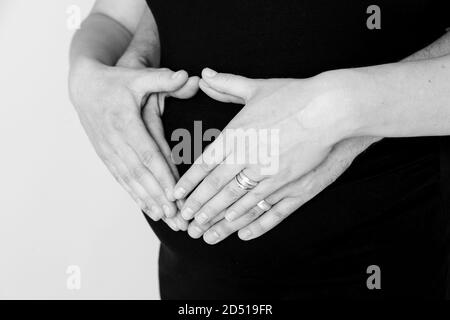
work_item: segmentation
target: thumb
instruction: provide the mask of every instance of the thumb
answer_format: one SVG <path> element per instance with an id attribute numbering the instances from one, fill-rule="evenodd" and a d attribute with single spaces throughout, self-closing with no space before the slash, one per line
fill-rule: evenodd
<path id="1" fill-rule="evenodd" d="M 116 64 L 116 66 L 134 69 L 145 68 L 147 67 L 144 63 L 132 50 L 128 49 L 127 50 L 119 59 Z"/>
<path id="2" fill-rule="evenodd" d="M 185 84 L 179 89 L 175 91 L 168 93 L 168 96 L 180 99 L 188 99 L 194 96 L 197 92 L 199 88 L 199 78 L 198 76 L 194 76 L 189 78 Z"/>
<path id="3" fill-rule="evenodd" d="M 148 68 L 140 70 L 134 72 L 138 73 L 132 79 L 130 84 L 130 88 L 141 96 L 150 93 L 169 92 L 174 91 L 179 89 L 187 82 L 188 78 L 188 74 L 183 69 L 177 72 L 167 69 L 155 69 Z"/>
<path id="4" fill-rule="evenodd" d="M 241 98 L 246 102 L 253 96 L 256 89 L 256 80 L 237 75 L 222 73 L 218 73 L 210 68 L 205 68 L 202 72 L 202 78 L 206 83 L 210 87 L 215 90 L 222 93 L 234 96 Z"/>

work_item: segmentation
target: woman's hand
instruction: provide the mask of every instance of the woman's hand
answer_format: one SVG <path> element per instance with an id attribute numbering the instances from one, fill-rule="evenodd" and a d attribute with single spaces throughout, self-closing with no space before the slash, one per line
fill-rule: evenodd
<path id="1" fill-rule="evenodd" d="M 290 190 L 294 190 L 291 184 L 315 168 L 326 159 L 335 144 L 350 135 L 353 119 L 346 113 L 352 100 L 352 93 L 346 85 L 346 79 L 338 73 L 320 75 L 307 80 L 281 79 L 255 80 L 228 74 L 217 74 L 209 69 L 205 69 L 199 87 L 211 97 L 220 101 L 246 104 L 242 110 L 177 183 L 174 194 L 175 198 L 180 199 L 189 194 L 181 213 L 186 220 L 195 217 L 198 224 L 206 224 L 224 211 L 228 220 L 235 220 L 251 210 L 260 202 L 284 187 Z M 241 145 L 230 143 L 230 136 L 236 138 L 236 131 L 245 136 L 248 132 L 264 133 L 278 133 L 275 140 L 260 135 L 256 141 L 259 151 L 254 151 L 255 143 L 248 143 L 243 150 Z M 292 212 L 299 202 L 289 198 L 283 199 L 277 203 L 273 203 L 272 214 L 288 211 Z M 250 179 L 258 183 L 254 189 L 247 191 L 241 188 L 235 178 L 241 171 Z M 266 158 L 261 158 L 261 149 L 271 149 L 271 154 Z M 239 234 L 243 239 L 247 238 L 243 232 Z"/>
<path id="2" fill-rule="evenodd" d="M 164 129 L 161 119 L 164 109 L 165 98 L 169 93 L 155 93 L 152 99 L 149 99 L 141 114 L 145 125 L 160 149 L 167 163 L 170 168 L 174 179 L 178 182 L 179 176 L 177 168 L 171 158 L 171 151 L 164 134 Z M 119 60 L 116 65 L 121 67 L 137 69 L 143 69 L 151 67 L 151 57 L 155 56 L 155 52 L 150 52 L 152 47 L 148 42 L 149 24 L 150 19 L 144 17 L 141 21 L 134 37 L 126 50 Z M 187 99 L 193 96 L 198 90 L 198 77 L 195 76 L 188 79 L 185 85 L 175 91 L 171 92 L 168 96 L 181 99 Z M 183 219 L 180 212 L 183 202 L 177 201 L 177 215 L 173 217 L 162 216 L 162 220 L 175 231 L 181 230 L 186 231 L 188 226 L 187 221 Z"/>
<path id="3" fill-rule="evenodd" d="M 238 235 L 244 239 L 244 235 L 247 235 L 246 240 L 254 239 L 264 234 L 272 229 L 296 210 L 312 199 L 335 181 L 340 176 L 346 171 L 356 157 L 374 143 L 381 139 L 377 137 L 359 137 L 344 140 L 335 145 L 325 160 L 317 167 L 299 179 L 283 187 L 265 199 L 270 204 L 275 204 L 284 199 L 290 201 L 281 207 L 265 212 L 260 207 L 255 206 L 243 215 L 234 220 L 229 220 L 224 218 L 224 211 L 205 224 L 199 224 L 195 219 L 190 223 L 188 229 L 189 235 L 194 238 L 199 238 L 203 236 L 204 241 L 209 244 L 215 244 L 225 239 L 232 234 L 238 231 Z"/>
<path id="4" fill-rule="evenodd" d="M 155 221 L 165 217 L 174 217 L 177 211 L 172 195 L 172 189 L 175 183 L 174 171 L 168 163 L 170 151 L 162 141 L 159 118 L 165 97 L 173 95 L 179 98 L 188 98 L 196 93 L 198 86 L 198 78 L 189 78 L 185 71 L 174 72 L 167 69 L 131 69 L 118 66 L 112 67 L 89 61 L 76 64 L 71 71 L 70 82 L 70 92 L 72 101 L 76 108 L 81 122 L 97 153 L 117 180 L 135 200 L 141 208 L 145 212 Z M 147 120 L 147 127 L 142 118 L 143 110 Z"/>

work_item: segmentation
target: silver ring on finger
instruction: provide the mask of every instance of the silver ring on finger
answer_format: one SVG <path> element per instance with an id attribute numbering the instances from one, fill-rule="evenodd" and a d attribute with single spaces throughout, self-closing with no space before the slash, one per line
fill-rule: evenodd
<path id="1" fill-rule="evenodd" d="M 261 201 L 257 203 L 257 207 L 258 207 L 265 212 L 271 209 L 272 208 L 272 204 L 271 206 L 267 201 L 263 200 L 261 200 Z"/>
<path id="2" fill-rule="evenodd" d="M 244 174 L 242 170 L 238 175 L 235 176 L 235 179 L 237 183 L 240 188 L 246 191 L 250 190 L 256 187 L 258 183 L 258 182 L 251 179 Z"/>

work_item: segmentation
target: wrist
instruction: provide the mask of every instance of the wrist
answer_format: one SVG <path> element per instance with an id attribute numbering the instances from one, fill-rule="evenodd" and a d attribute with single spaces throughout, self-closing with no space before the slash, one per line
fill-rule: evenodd
<path id="1" fill-rule="evenodd" d="M 338 70 L 328 71 L 311 78 L 315 92 L 315 97 L 312 102 L 308 112 L 308 117 L 320 127 L 325 134 L 324 138 L 328 145 L 333 145 L 345 139 L 362 135 L 362 129 L 365 125 L 363 121 L 365 117 L 361 114 L 362 110 L 360 107 L 364 94 L 359 87 L 362 80 L 351 70 Z"/>
<path id="2" fill-rule="evenodd" d="M 69 95 L 72 102 L 74 102 L 79 94 L 83 94 L 84 89 L 86 85 L 91 85 L 95 74 L 107 67 L 103 64 L 93 59 L 85 57 L 79 57 L 71 62 L 69 73 Z"/>
<path id="3" fill-rule="evenodd" d="M 327 77 L 330 84 L 336 93 L 334 97 L 337 121 L 335 124 L 342 134 L 343 138 L 348 138 L 366 136 L 380 136 L 380 126 L 387 125 L 389 121 L 386 116 L 394 103 L 388 91 L 385 90 L 385 78 L 383 78 L 383 72 L 379 73 L 377 68 L 370 67 L 365 68 L 345 69 L 327 72 L 323 75 Z"/>

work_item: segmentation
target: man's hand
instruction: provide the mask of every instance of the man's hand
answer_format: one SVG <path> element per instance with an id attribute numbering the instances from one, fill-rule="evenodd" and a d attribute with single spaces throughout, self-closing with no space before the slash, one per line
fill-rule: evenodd
<path id="1" fill-rule="evenodd" d="M 155 221 L 160 219 L 164 216 L 169 217 L 175 216 L 177 209 L 171 194 L 175 181 L 173 172 L 167 161 L 167 149 L 154 138 L 152 134 L 159 134 L 160 128 L 151 124 L 147 127 L 142 118 L 142 111 L 149 101 L 152 106 L 149 110 L 153 114 L 160 114 L 161 110 L 156 111 L 166 95 L 173 93 L 178 97 L 189 97 L 189 93 L 196 94 L 195 81 L 190 81 L 185 71 L 174 72 L 167 69 L 134 69 L 119 67 L 111 67 L 96 63 L 88 61 L 75 65 L 71 73 L 70 86 L 71 99 L 77 110 L 82 124 L 96 151 L 119 183 L 123 186 L 145 212 Z M 152 123 L 158 123 L 156 117 L 152 117 Z M 192 88 L 186 87 L 189 82 Z"/>
<path id="2" fill-rule="evenodd" d="M 161 151 L 173 175 L 176 182 L 179 178 L 179 174 L 177 169 L 171 158 L 171 151 L 164 134 L 164 129 L 161 119 L 164 109 L 165 98 L 169 93 L 157 93 L 151 96 L 152 97 L 143 108 L 142 113 L 142 118 L 147 129 L 151 134 Z M 142 69 L 149 68 L 151 64 L 151 60 L 149 57 L 157 55 L 152 50 L 152 45 L 148 41 L 146 36 L 150 31 L 149 23 L 152 21 L 144 16 L 139 25 L 136 34 L 126 50 L 117 63 L 117 66 L 136 69 Z M 190 98 L 196 94 L 198 89 L 199 76 L 193 76 L 180 88 L 170 93 L 170 97 L 181 99 L 186 99 Z M 165 217 L 161 218 L 175 231 L 181 230 L 186 231 L 188 226 L 187 221 L 183 219 L 178 209 L 178 213 L 173 217 Z M 181 209 L 183 201 L 177 201 L 177 208 Z"/>
<path id="3" fill-rule="evenodd" d="M 266 200 L 269 204 L 273 205 L 287 196 L 291 199 L 292 207 L 299 208 L 312 199 L 335 181 L 338 177 L 344 173 L 351 164 L 355 158 L 371 145 L 381 139 L 377 137 L 359 137 L 345 140 L 335 145 L 325 161 L 316 168 L 301 178 L 270 195 Z M 280 208 L 279 211 L 272 210 L 265 213 L 257 205 L 243 215 L 234 220 L 229 220 L 224 218 L 224 212 L 208 223 L 203 225 L 194 220 L 189 224 L 188 230 L 190 237 L 197 238 L 203 236 L 204 241 L 209 244 L 215 244 L 225 239 L 232 234 L 238 231 L 241 237 L 246 234 L 250 235 L 249 239 L 254 239 L 262 235 L 272 229 L 286 217 L 291 213 L 289 207 Z"/>
<path id="4" fill-rule="evenodd" d="M 203 236 L 208 243 L 216 243 L 239 229 L 239 236 L 246 241 L 259 236 L 271 229 L 306 202 L 316 195 L 343 173 L 355 157 L 377 139 L 373 138 L 356 138 L 361 140 L 341 140 L 346 134 L 345 127 L 340 127 L 335 124 L 345 118 L 345 113 L 339 114 L 338 110 L 345 110 L 348 93 L 344 80 L 334 76 L 319 81 L 286 79 L 254 80 L 233 75 L 219 74 L 205 75 L 206 70 L 200 84 L 200 88 L 211 97 L 224 102 L 245 103 L 245 107 L 230 123 L 227 128 L 240 129 L 279 129 L 280 169 L 274 174 L 265 176 L 261 174 L 261 164 L 251 164 L 245 156 L 245 163 L 228 162 L 228 159 L 240 159 L 236 155 L 238 149 L 225 143 L 224 151 L 218 142 L 227 138 L 226 129 L 222 134 L 196 162 L 179 181 L 175 190 L 175 198 L 182 198 L 181 190 L 186 194 L 192 193 L 187 198 L 182 214 L 187 219 L 196 216 L 189 228 L 190 236 L 199 237 L 206 229 L 212 228 Z M 247 177 L 260 183 L 252 190 L 241 190 L 233 177 L 242 170 Z M 335 114 L 327 111 L 331 101 Z M 247 144 L 244 154 L 252 154 Z M 258 204 L 263 200 L 266 202 L 265 207 Z M 260 114 L 272 116 L 260 118 Z M 267 209 L 267 204 L 273 207 Z"/>

